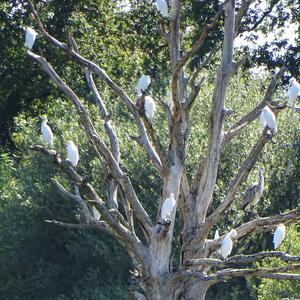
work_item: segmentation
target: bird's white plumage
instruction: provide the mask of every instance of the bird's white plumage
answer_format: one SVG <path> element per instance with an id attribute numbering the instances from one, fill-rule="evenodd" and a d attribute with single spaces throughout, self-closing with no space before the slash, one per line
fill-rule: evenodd
<path id="1" fill-rule="evenodd" d="M 97 210 L 95 206 L 93 206 L 92 209 L 94 218 L 97 220 L 99 220 L 101 216 L 101 215 L 98 210 Z"/>
<path id="2" fill-rule="evenodd" d="M 149 86 L 151 82 L 151 80 L 150 76 L 145 75 L 143 74 L 140 78 L 137 85 L 137 93 L 139 96 L 142 92 L 146 91 Z"/>
<path id="3" fill-rule="evenodd" d="M 42 121 L 41 126 L 41 130 L 42 136 L 45 142 L 51 147 L 53 147 L 53 143 L 54 137 L 51 129 L 49 125 L 47 124 L 48 120 L 46 116 L 43 116 L 41 117 Z"/>
<path id="4" fill-rule="evenodd" d="M 277 125 L 276 118 L 274 114 L 268 106 L 266 106 L 262 109 L 260 117 L 260 122 L 263 128 L 264 128 L 267 126 L 275 133 L 277 133 Z"/>
<path id="5" fill-rule="evenodd" d="M 170 193 L 170 197 L 165 200 L 162 206 L 161 211 L 161 217 L 164 221 L 165 220 L 171 217 L 171 215 L 176 205 L 176 201 L 173 193 Z"/>
<path id="6" fill-rule="evenodd" d="M 289 102 L 292 106 L 294 104 L 294 100 L 299 96 L 300 96 L 300 85 L 296 80 L 295 78 L 291 78 L 289 82 L 290 82 L 290 85 L 288 89 L 288 94 Z"/>
<path id="7" fill-rule="evenodd" d="M 67 160 L 71 161 L 72 165 L 75 167 L 77 166 L 79 159 L 79 152 L 77 147 L 74 143 L 73 141 L 68 141 L 67 144 Z"/>
<path id="8" fill-rule="evenodd" d="M 154 99 L 150 96 L 146 96 L 144 100 L 146 101 L 144 103 L 145 113 L 150 120 L 152 120 L 156 109 L 156 105 Z"/>
<path id="9" fill-rule="evenodd" d="M 279 224 L 276 229 L 273 236 L 274 249 L 277 249 L 279 245 L 280 245 L 283 240 L 285 236 L 285 225 L 281 224 Z"/>
<path id="10" fill-rule="evenodd" d="M 37 32 L 33 29 L 29 27 L 26 28 L 25 41 L 25 46 L 26 46 L 30 49 L 32 49 L 33 46 L 37 35 Z"/>
<path id="11" fill-rule="evenodd" d="M 220 250 L 220 254 L 224 260 L 225 259 L 231 254 L 231 253 L 233 246 L 233 242 L 230 236 L 230 234 L 227 234 L 223 240 L 221 246 Z"/>
<path id="12" fill-rule="evenodd" d="M 218 228 L 215 232 L 214 237 L 214 239 L 218 239 L 219 237 L 219 231 Z"/>
<path id="13" fill-rule="evenodd" d="M 169 16 L 168 7 L 166 0 L 156 0 L 156 2 L 158 9 L 163 17 L 167 17 Z"/>

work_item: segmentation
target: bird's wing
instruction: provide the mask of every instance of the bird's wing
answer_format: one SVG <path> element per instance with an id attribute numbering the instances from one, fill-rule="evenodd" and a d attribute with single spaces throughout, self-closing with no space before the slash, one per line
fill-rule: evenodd
<path id="1" fill-rule="evenodd" d="M 272 111 L 268 111 L 265 115 L 265 117 L 268 127 L 269 127 L 274 130 L 278 129 L 277 128 L 276 118 L 273 112 Z"/>
<path id="2" fill-rule="evenodd" d="M 257 182 L 255 183 L 254 183 L 249 187 L 248 188 L 244 194 L 243 199 L 243 201 L 241 207 L 242 210 L 245 210 L 250 203 L 254 200 L 255 196 L 258 186 L 258 182 Z"/>
<path id="3" fill-rule="evenodd" d="M 259 118 L 261 126 L 263 127 L 263 129 L 266 127 L 267 123 L 265 118 L 265 114 L 263 110 L 260 115 L 260 118 Z"/>

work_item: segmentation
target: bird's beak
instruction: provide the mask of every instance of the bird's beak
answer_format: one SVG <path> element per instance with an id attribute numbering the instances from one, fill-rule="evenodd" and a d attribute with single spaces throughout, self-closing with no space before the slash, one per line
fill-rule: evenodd
<path id="1" fill-rule="evenodd" d="M 38 116 L 38 119 L 42 121 L 43 120 L 42 116 Z"/>

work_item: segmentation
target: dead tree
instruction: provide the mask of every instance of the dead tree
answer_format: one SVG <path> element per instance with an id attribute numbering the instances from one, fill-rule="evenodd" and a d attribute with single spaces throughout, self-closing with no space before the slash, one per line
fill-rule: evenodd
<path id="1" fill-rule="evenodd" d="M 220 160 L 224 147 L 241 134 L 248 124 L 257 118 L 261 110 L 271 98 L 281 77 L 286 69 L 282 68 L 272 80 L 266 90 L 264 99 L 248 113 L 233 124 L 227 131 L 222 130 L 226 111 L 224 105 L 228 83 L 237 66 L 233 59 L 233 41 L 238 32 L 242 18 L 246 15 L 249 7 L 255 0 L 243 0 L 238 8 L 233 0 L 225 1 L 210 23 L 204 27 L 199 38 L 189 51 L 181 55 L 180 8 L 180 0 L 170 0 L 171 14 L 168 26 L 161 22 L 161 32 L 168 45 L 172 74 L 172 91 L 173 105 L 171 111 L 168 105 L 162 103 L 168 120 L 169 136 L 169 149 L 164 147 L 157 132 L 140 108 L 117 83 L 112 80 L 102 67 L 82 56 L 78 51 L 74 40 L 70 35 L 68 43 L 62 43 L 48 33 L 33 4 L 29 3 L 40 34 L 82 67 L 85 73 L 87 82 L 100 110 L 109 144 L 101 139 L 94 126 L 87 109 L 73 90 L 68 86 L 44 57 L 28 51 L 29 57 L 39 65 L 43 71 L 47 73 L 61 91 L 71 100 L 79 115 L 80 121 L 97 157 L 104 162 L 111 175 L 108 185 L 108 199 L 102 199 L 90 183 L 79 175 L 73 167 L 61 160 L 58 152 L 34 145 L 33 149 L 51 157 L 63 174 L 76 188 L 76 194 L 67 191 L 58 181 L 52 181 L 62 194 L 78 202 L 85 220 L 84 224 L 66 224 L 55 220 L 49 221 L 55 224 L 73 228 L 93 228 L 110 234 L 122 244 L 130 256 L 135 268 L 134 274 L 144 295 L 137 291 L 131 293 L 138 299 L 190 299 L 204 299 L 209 287 L 221 281 L 240 276 L 253 276 L 284 279 L 299 279 L 300 275 L 288 272 L 299 268 L 300 264 L 294 263 L 300 259 L 280 252 L 265 252 L 249 255 L 234 256 L 224 261 L 215 258 L 215 253 L 220 247 L 224 235 L 214 240 L 208 239 L 211 229 L 226 214 L 233 203 L 239 188 L 246 179 L 257 161 L 261 152 L 270 139 L 266 129 L 256 142 L 228 187 L 227 194 L 216 209 L 210 213 Z M 140 134 L 133 139 L 140 145 L 155 168 L 163 183 L 162 193 L 158 201 L 160 209 L 164 200 L 173 192 L 176 200 L 176 208 L 173 212 L 168 223 L 160 223 L 159 212 L 156 220 L 152 220 L 144 208 L 134 189 L 131 179 L 121 167 L 119 141 L 110 114 L 107 110 L 93 79 L 93 75 L 99 76 L 125 105 L 133 117 Z M 209 34 L 223 14 L 225 18 L 223 41 L 219 45 L 221 56 L 209 113 L 208 142 L 205 157 L 199 164 L 192 181 L 188 182 L 186 174 L 186 150 L 190 129 L 190 112 L 201 87 L 201 82 L 196 82 L 199 70 L 190 76 L 188 84 L 184 75 L 185 67 L 204 44 Z M 272 230 L 279 223 L 289 223 L 300 218 L 300 207 L 284 214 L 255 219 L 236 228 L 237 234 L 233 241 L 235 243 L 250 234 L 255 234 Z M 176 211 L 182 216 L 183 224 L 181 231 L 181 256 L 180 265 L 174 270 L 169 269 Z M 277 257 L 286 262 L 286 266 L 275 268 L 235 268 L 236 265 L 247 265 L 267 257 Z M 101 214 L 100 221 L 93 218 L 87 204 L 87 199 L 92 202 Z M 135 233 L 135 226 L 140 226 L 143 234 L 142 238 Z M 215 49 L 208 56 L 208 60 L 217 53 Z M 118 209 L 122 203 L 124 216 Z M 119 201 L 121 192 L 123 201 Z"/>

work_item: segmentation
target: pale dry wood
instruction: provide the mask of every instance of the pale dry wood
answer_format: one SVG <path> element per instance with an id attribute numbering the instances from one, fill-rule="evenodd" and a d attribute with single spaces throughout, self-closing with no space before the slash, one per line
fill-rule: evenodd
<path id="1" fill-rule="evenodd" d="M 262 260 L 266 258 L 278 258 L 286 262 L 299 261 L 300 261 L 300 256 L 293 256 L 288 254 L 284 252 L 273 251 L 269 251 L 267 252 L 263 252 L 247 255 L 238 255 L 230 257 L 226 260 L 222 260 L 214 258 L 206 258 L 192 259 L 185 261 L 184 266 L 195 266 L 204 265 L 211 266 L 224 267 L 229 266 L 235 264 L 241 265 L 245 264 L 249 264 Z"/>

